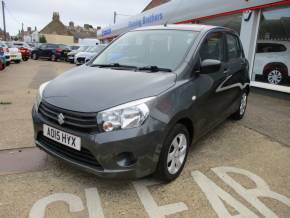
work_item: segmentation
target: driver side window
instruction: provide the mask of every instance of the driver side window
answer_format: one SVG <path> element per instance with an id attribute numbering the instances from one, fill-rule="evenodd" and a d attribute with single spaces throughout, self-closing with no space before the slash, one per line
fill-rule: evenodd
<path id="1" fill-rule="evenodd" d="M 204 42 L 200 50 L 200 57 L 201 61 L 208 59 L 210 59 L 222 61 L 224 60 L 223 43 L 223 33 L 221 32 L 216 32 L 211 34 L 210 34 Z"/>

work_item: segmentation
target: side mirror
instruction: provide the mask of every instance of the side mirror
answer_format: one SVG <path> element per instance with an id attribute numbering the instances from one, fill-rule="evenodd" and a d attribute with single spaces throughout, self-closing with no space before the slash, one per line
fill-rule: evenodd
<path id="1" fill-rule="evenodd" d="M 219 71 L 221 67 L 221 61 L 212 59 L 207 59 L 203 61 L 202 60 L 201 67 L 201 72 L 199 73 L 203 74 L 207 74 L 214 73 Z"/>

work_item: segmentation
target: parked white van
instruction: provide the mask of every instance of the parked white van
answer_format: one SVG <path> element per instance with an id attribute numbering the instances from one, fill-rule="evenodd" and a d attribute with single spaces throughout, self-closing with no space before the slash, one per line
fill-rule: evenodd
<path id="1" fill-rule="evenodd" d="M 95 46 L 100 44 L 100 40 L 99 40 L 95 38 L 86 38 L 82 39 L 79 39 L 79 41 L 78 45 L 81 46 Z"/>

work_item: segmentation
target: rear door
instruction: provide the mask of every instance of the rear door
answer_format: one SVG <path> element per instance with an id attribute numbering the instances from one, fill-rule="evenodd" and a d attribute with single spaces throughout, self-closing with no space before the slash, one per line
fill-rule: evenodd
<path id="1" fill-rule="evenodd" d="M 38 53 L 39 57 L 46 57 L 46 54 L 47 44 L 43 44 L 39 46 Z"/>
<path id="2" fill-rule="evenodd" d="M 226 59 L 225 70 L 226 80 L 219 90 L 224 93 L 224 99 L 226 103 L 224 106 L 224 110 L 226 111 L 228 115 L 234 110 L 235 110 L 240 99 L 241 91 L 244 85 L 245 80 L 248 76 L 248 70 L 247 72 L 248 63 L 244 56 L 239 38 L 234 34 L 227 32 L 226 31 L 225 36 Z"/>

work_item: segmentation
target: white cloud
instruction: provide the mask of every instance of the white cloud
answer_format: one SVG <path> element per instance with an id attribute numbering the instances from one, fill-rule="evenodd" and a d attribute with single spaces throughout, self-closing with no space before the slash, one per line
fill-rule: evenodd
<path id="1" fill-rule="evenodd" d="M 38 29 L 42 29 L 45 25 L 51 21 L 53 12 L 56 11 L 60 13 L 60 17 L 64 24 L 68 25 L 68 21 L 74 21 L 75 25 L 82 25 L 86 23 L 90 24 L 96 27 L 98 25 L 108 25 L 113 23 L 113 12 L 116 11 L 121 14 L 134 15 L 140 13 L 145 6 L 151 1 L 149 0 L 78 0 L 27 0 L 23 1 L 15 0 L 6 0 L 7 9 L 6 12 L 6 17 L 7 31 L 14 36 L 21 28 L 21 24 L 23 21 L 25 29 L 30 25 L 33 29 L 36 25 Z M 119 15 L 118 19 L 123 19 L 125 18 Z M 1 27 L 3 27 L 1 22 Z"/>

